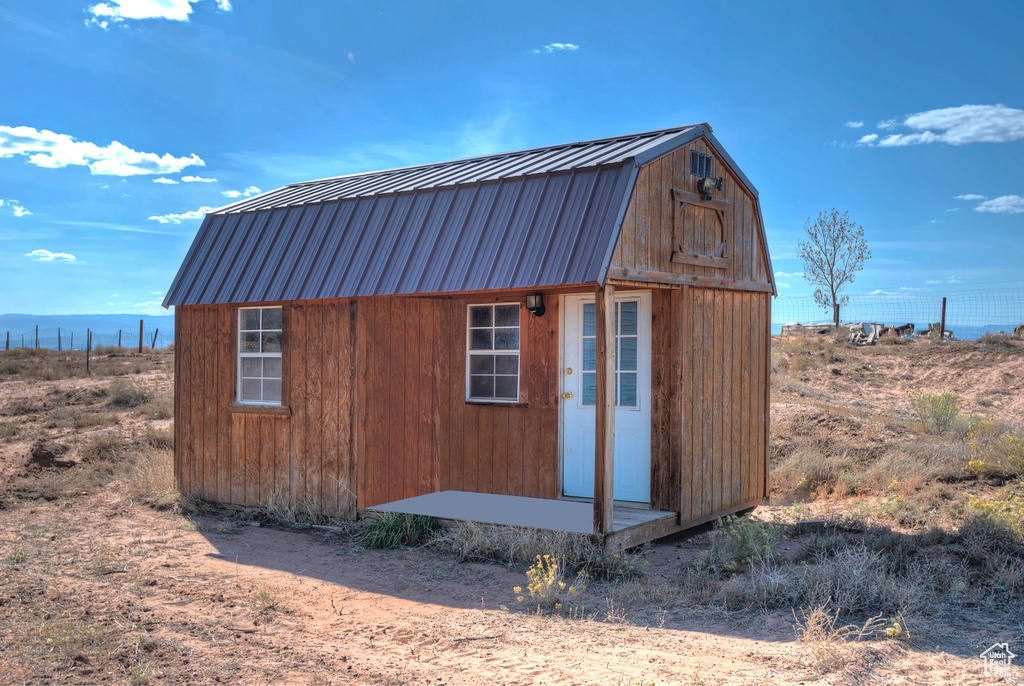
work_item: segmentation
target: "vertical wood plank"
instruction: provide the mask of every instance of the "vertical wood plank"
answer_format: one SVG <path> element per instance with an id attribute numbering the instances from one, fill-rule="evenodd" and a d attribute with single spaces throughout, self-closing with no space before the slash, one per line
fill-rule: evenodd
<path id="1" fill-rule="evenodd" d="M 341 317 L 342 303 L 337 300 L 324 300 L 322 304 L 322 367 L 323 371 L 322 384 L 322 465 L 320 506 L 326 512 L 337 515 L 340 475 L 340 446 L 343 439 L 339 403 L 341 391 L 341 359 L 343 347 L 347 339 L 347 331 Z"/>
<path id="2" fill-rule="evenodd" d="M 216 454 L 217 442 L 216 437 L 217 433 L 216 398 L 211 398 L 210 393 L 215 390 L 215 381 L 217 373 L 215 366 L 215 355 L 210 353 L 216 349 L 215 307 L 209 306 L 203 308 L 202 340 L 205 347 L 200 356 L 202 361 L 202 421 L 201 438 L 203 458 L 202 498 L 209 501 L 217 501 L 217 467 Z"/>
<path id="3" fill-rule="evenodd" d="M 174 480 L 179 492 L 186 492 L 184 483 L 182 466 L 185 458 L 184 447 L 184 411 L 185 407 L 184 396 L 184 380 L 186 376 L 183 367 L 183 355 L 187 331 L 185 327 L 188 315 L 188 307 L 181 307 L 176 310 L 175 317 L 174 379 L 174 414 L 173 425 L 174 429 L 173 470 Z"/>
<path id="4" fill-rule="evenodd" d="M 311 301 L 304 306 L 305 324 L 305 356 L 302 363 L 306 369 L 306 383 L 304 465 L 305 484 L 301 498 L 301 504 L 316 507 L 321 503 L 321 486 L 324 457 L 322 450 L 322 406 L 323 346 L 325 336 L 323 326 L 323 301 Z"/>
<path id="5" fill-rule="evenodd" d="M 701 346 L 703 383 L 701 401 L 702 427 L 702 469 L 701 512 L 702 516 L 712 515 L 712 493 L 714 489 L 713 471 L 714 465 L 714 440 L 713 431 L 714 401 L 714 339 L 712 309 L 713 296 L 710 289 L 700 289 L 702 336 Z"/>
<path id="6" fill-rule="evenodd" d="M 540 497 L 547 498 L 558 498 L 558 447 L 559 433 L 557 408 L 550 408 L 541 413 L 541 446 L 542 456 L 539 473 L 540 485 Z"/>
<path id="7" fill-rule="evenodd" d="M 666 452 L 663 448 L 665 422 L 663 397 L 667 391 L 666 385 L 665 344 L 670 341 L 663 312 L 666 292 L 656 288 L 652 293 L 651 342 L 651 391 L 650 410 L 651 432 L 650 457 L 651 468 L 650 481 L 651 505 L 652 509 L 667 509 L 667 467 Z"/>
<path id="8" fill-rule="evenodd" d="M 245 456 L 246 452 L 245 435 L 245 416 L 235 412 L 231 416 L 231 475 L 229 504 L 244 505 L 246 501 L 245 484 Z"/>
<path id="9" fill-rule="evenodd" d="M 242 415 L 244 424 L 243 433 L 245 440 L 245 466 L 244 470 L 245 484 L 245 499 L 244 504 L 248 506 L 258 505 L 260 499 L 259 448 L 260 435 L 256 415 Z"/>
<path id="10" fill-rule="evenodd" d="M 366 480 L 368 457 L 367 458 L 368 412 L 369 403 L 367 388 L 370 376 L 370 363 L 368 350 L 370 314 L 366 308 L 364 299 L 353 299 L 350 314 L 355 332 L 353 341 L 355 346 L 354 368 L 349 373 L 353 381 L 354 399 L 350 413 L 352 420 L 352 432 L 353 452 L 350 458 L 350 489 L 353 493 L 350 498 L 353 515 L 361 508 L 368 506 Z"/>
<path id="11" fill-rule="evenodd" d="M 431 467 L 427 487 L 427 492 L 441 491 L 441 449 L 440 420 L 442 397 L 440 378 L 440 349 L 444 341 L 440 330 L 441 305 L 440 301 L 429 301 L 431 314 L 430 333 L 432 344 L 430 351 L 430 367 L 428 371 L 428 386 L 430 393 L 426 409 L 427 430 L 431 457 Z"/>
<path id="12" fill-rule="evenodd" d="M 725 349 L 727 344 L 724 336 L 722 312 L 723 308 L 723 291 L 714 288 L 712 301 L 713 337 L 711 344 L 713 348 L 713 367 L 711 371 L 714 379 L 714 398 L 712 402 L 713 442 L 714 447 L 713 458 L 713 473 L 712 512 L 720 512 L 723 508 L 725 448 L 723 430 L 724 415 L 723 380 Z"/>
<path id="13" fill-rule="evenodd" d="M 595 317 L 597 349 L 597 369 L 595 455 L 594 533 L 600 535 L 612 531 L 613 513 L 612 507 L 614 476 L 615 356 L 614 285 L 608 284 L 603 287 L 598 286 L 595 292 Z"/>
<path id="14" fill-rule="evenodd" d="M 258 436 L 259 502 L 266 503 L 277 500 L 279 493 L 279 489 L 273 478 L 275 465 L 274 417 L 266 415 L 253 415 L 254 422 L 258 427 Z"/>
<path id="15" fill-rule="evenodd" d="M 760 394 L 762 405 L 762 423 L 760 432 L 762 450 L 758 461 L 760 468 L 760 475 L 762 485 L 759 496 L 763 498 L 769 498 L 768 475 L 769 466 L 768 457 L 770 417 L 770 316 L 771 302 L 769 294 L 760 294 L 763 308 L 763 316 L 760 328 L 762 340 L 762 352 L 759 356 L 762 366 L 762 372 L 759 376 L 762 383 L 762 388 Z"/>
<path id="16" fill-rule="evenodd" d="M 453 488 L 455 478 L 453 429 L 452 394 L 452 371 L 455 343 L 450 303 L 438 300 L 438 337 L 439 335 L 437 385 L 440 391 L 439 404 L 441 410 L 438 418 L 439 450 L 439 490 L 458 490 Z"/>
<path id="17" fill-rule="evenodd" d="M 676 341 L 672 362 L 675 370 L 672 378 L 678 390 L 673 396 L 670 415 L 672 420 L 670 437 L 673 459 L 679 466 L 679 502 L 680 524 L 692 520 L 692 493 L 694 476 L 692 439 L 693 429 L 692 417 L 693 413 L 692 332 L 692 308 L 689 303 L 690 287 L 684 287 L 677 291 L 672 291 L 672 313 L 673 329 L 672 340 Z"/>
<path id="18" fill-rule="evenodd" d="M 289 373 L 290 377 L 291 427 L 289 447 L 289 468 L 287 486 L 287 499 L 292 506 L 299 507 L 304 496 L 305 482 L 305 470 L 307 465 L 306 434 L 307 417 L 306 413 L 307 391 L 306 376 L 309 364 L 306 336 L 306 305 L 301 302 L 294 302 L 287 308 L 289 339 L 291 343 Z"/>
<path id="19" fill-rule="evenodd" d="M 217 399 L 216 404 L 218 481 L 217 498 L 219 502 L 231 502 L 231 465 L 230 444 L 231 424 L 227 409 L 234 396 L 233 390 L 234 370 L 233 328 L 231 324 L 233 308 L 219 305 L 216 309 L 216 342 L 217 358 L 215 366 Z"/>

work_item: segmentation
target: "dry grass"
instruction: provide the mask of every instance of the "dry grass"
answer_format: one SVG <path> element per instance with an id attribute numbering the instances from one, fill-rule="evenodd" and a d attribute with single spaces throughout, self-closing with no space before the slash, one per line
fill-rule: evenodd
<path id="1" fill-rule="evenodd" d="M 157 370 L 173 369 L 173 349 L 169 348 L 153 351 L 144 348 L 142 355 L 135 351 L 112 348 L 113 352 L 103 354 L 93 353 L 90 357 L 89 371 L 86 370 L 85 352 L 79 351 L 67 351 L 59 352 L 47 350 L 21 349 L 0 352 L 0 376 L 15 376 L 28 379 L 51 380 L 88 377 L 123 376 Z"/>

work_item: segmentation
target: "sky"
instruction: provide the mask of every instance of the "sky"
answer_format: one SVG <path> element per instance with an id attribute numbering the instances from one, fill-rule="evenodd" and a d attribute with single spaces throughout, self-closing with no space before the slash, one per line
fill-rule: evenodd
<path id="1" fill-rule="evenodd" d="M 207 210 L 297 181 L 705 122 L 758 189 L 780 296 L 810 295 L 796 252 L 806 221 L 835 206 L 862 227 L 873 255 L 847 293 L 943 294 L 1024 288 L 1024 40 L 1024 5 L 1018 2 L 780 3 L 746 2 L 386 2 L 233 0 L 5 0 L 0 8 L 0 58 L 5 88 L 0 103 L 0 313 L 166 313 L 159 305 Z"/>

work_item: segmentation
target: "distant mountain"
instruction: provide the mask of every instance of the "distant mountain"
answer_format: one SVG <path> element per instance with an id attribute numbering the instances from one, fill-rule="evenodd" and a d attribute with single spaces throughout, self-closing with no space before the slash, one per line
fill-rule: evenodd
<path id="1" fill-rule="evenodd" d="M 174 324 L 174 315 L 104 314 L 56 315 L 0 314 L 0 351 L 5 346 L 9 332 L 11 347 L 20 347 L 23 340 L 26 347 L 34 347 L 37 325 L 39 330 L 39 347 L 57 349 L 59 327 L 61 348 L 68 349 L 73 341 L 75 350 L 84 349 L 87 330 L 93 333 L 93 346 L 104 345 L 117 345 L 120 331 L 121 344 L 126 347 L 138 346 L 139 320 L 143 320 L 143 338 L 145 346 L 151 346 L 153 334 L 157 334 L 156 347 L 163 347 L 173 342 Z"/>

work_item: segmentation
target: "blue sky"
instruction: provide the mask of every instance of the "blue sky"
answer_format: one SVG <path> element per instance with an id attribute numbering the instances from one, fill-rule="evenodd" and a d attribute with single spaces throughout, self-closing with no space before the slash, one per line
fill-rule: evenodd
<path id="1" fill-rule="evenodd" d="M 1020 3 L 958 3 L 593 3 L 380 2 L 233 0 L 6 0 L 0 8 L 0 55 L 6 96 L 0 100 L 0 312 L 63 313 L 164 312 L 158 305 L 201 222 L 202 209 L 223 205 L 242 195 L 302 180 L 707 121 L 759 190 L 780 293 L 799 297 L 810 292 L 794 252 L 806 219 L 835 206 L 863 225 L 874 256 L 848 292 L 950 293 L 1024 287 L 1019 258 L 1024 252 L 1024 9 Z"/>

